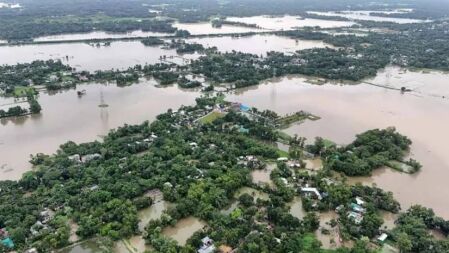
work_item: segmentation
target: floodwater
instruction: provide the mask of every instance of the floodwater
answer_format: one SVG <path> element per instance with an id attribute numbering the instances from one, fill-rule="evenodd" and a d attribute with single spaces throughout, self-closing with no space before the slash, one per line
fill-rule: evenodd
<path id="1" fill-rule="evenodd" d="M 289 30 L 300 27 L 311 27 L 330 28 L 345 27 L 349 27 L 355 24 L 354 22 L 350 21 L 341 21 L 325 20 L 317 19 L 303 18 L 296 16 L 284 15 L 286 16 L 263 16 L 241 17 L 228 17 L 227 20 L 237 22 L 242 22 L 248 24 L 255 24 L 262 28 L 270 30 Z"/>
<path id="2" fill-rule="evenodd" d="M 237 37 L 228 36 L 224 37 L 220 37 L 198 38 L 188 39 L 187 42 L 193 42 L 201 44 L 206 47 L 217 47 L 218 51 L 223 52 L 232 52 L 233 50 L 258 55 L 266 55 L 267 52 L 274 51 L 288 53 L 293 53 L 299 50 L 318 48 L 333 47 L 333 46 L 322 41 L 312 40 L 299 40 L 273 35 L 267 35 L 259 34 L 256 35 Z"/>
<path id="3" fill-rule="evenodd" d="M 316 158 L 314 159 L 310 159 L 304 160 L 304 161 L 306 165 L 306 169 L 311 170 L 321 170 L 323 167 L 323 163 L 321 159 L 320 158 Z"/>
<path id="4" fill-rule="evenodd" d="M 197 54 L 186 54 L 180 55 L 173 49 L 163 49 L 158 46 L 153 47 L 145 46 L 139 41 L 120 41 L 116 42 L 112 42 L 110 46 L 104 46 L 98 47 L 84 43 L 72 43 L 50 44 L 11 46 L 4 46 L 0 47 L 0 65 L 6 64 L 11 65 L 19 63 L 29 63 L 36 60 L 50 60 L 48 59 L 60 60 L 64 63 L 76 68 L 78 70 L 84 70 L 89 71 L 118 69 L 123 70 L 138 64 L 145 65 L 146 63 L 153 64 L 160 62 L 160 56 L 166 56 L 165 61 L 173 62 L 179 64 L 184 64 L 200 56 Z"/>
<path id="5" fill-rule="evenodd" d="M 80 243 L 78 244 L 73 245 L 58 251 L 58 253 L 104 253 L 109 252 L 107 248 L 101 246 L 99 242 L 98 243 L 96 239 L 92 239 Z"/>
<path id="6" fill-rule="evenodd" d="M 389 230 L 392 230 L 396 225 L 395 226 L 395 222 L 398 218 L 399 216 L 400 215 L 385 211 L 382 211 L 380 212 L 384 222 L 383 223 L 381 227 L 381 228 Z"/>
<path id="7" fill-rule="evenodd" d="M 285 130 L 287 133 L 307 137 L 310 143 L 317 135 L 334 141 L 338 144 L 347 144 L 354 140 L 356 134 L 375 128 L 385 128 L 391 126 L 395 126 L 399 132 L 409 137 L 413 142 L 411 150 L 411 156 L 421 162 L 423 166 L 421 172 L 411 175 L 400 173 L 390 169 L 379 169 L 373 172 L 372 177 L 354 178 L 350 180 L 368 184 L 375 183 L 379 187 L 392 192 L 399 201 L 404 209 L 414 204 L 420 204 L 434 209 L 437 214 L 447 219 L 449 218 L 449 186 L 446 181 L 449 176 L 449 156 L 447 150 L 447 140 L 449 140 L 449 100 L 429 95 L 436 93 L 447 91 L 443 86 L 449 84 L 449 75 L 438 72 L 423 74 L 409 71 L 403 74 L 393 68 L 389 68 L 379 73 L 377 77 L 367 81 L 373 83 L 389 81 L 390 84 L 397 84 L 397 86 L 410 85 L 410 80 L 421 84 L 420 90 L 426 94 L 415 92 L 403 94 L 398 91 L 381 88 L 365 84 L 353 85 L 342 85 L 328 84 L 319 86 L 307 84 L 308 79 L 301 77 L 287 77 L 266 82 L 260 86 L 237 90 L 226 98 L 231 101 L 237 101 L 262 109 L 270 109 L 282 114 L 291 113 L 301 110 L 308 111 L 322 118 L 317 121 L 307 121 L 300 125 L 295 125 Z"/>
<path id="8" fill-rule="evenodd" d="M 139 30 L 126 33 L 110 33 L 102 31 L 97 31 L 85 33 L 62 34 L 56 35 L 45 36 L 39 37 L 33 40 L 39 42 L 60 41 L 84 40 L 97 39 L 120 38 L 133 38 L 137 37 L 160 36 L 168 36 L 173 34 L 168 33 L 150 32 L 146 32 Z"/>
<path id="9" fill-rule="evenodd" d="M 371 11 L 348 11 L 332 12 L 334 11 L 326 12 L 315 12 L 311 11 L 307 13 L 325 16 L 335 16 L 347 18 L 351 20 L 363 20 L 367 21 L 388 22 L 392 22 L 400 24 L 417 23 L 426 22 L 426 20 L 414 19 L 389 17 L 373 16 L 377 13 L 383 13 L 388 14 L 397 13 L 399 12 L 393 12 Z M 370 14 L 374 14 L 374 15 L 370 15 Z"/>
<path id="10" fill-rule="evenodd" d="M 150 193 L 145 195 L 152 198 L 154 202 L 151 206 L 138 211 L 138 215 L 139 219 L 138 227 L 140 232 L 143 233 L 146 226 L 150 220 L 155 220 L 160 218 L 165 210 L 166 210 L 173 204 L 163 200 L 162 192 L 155 190 Z M 116 253 L 143 253 L 146 251 L 151 251 L 152 247 L 146 244 L 145 239 L 140 235 L 136 235 L 127 239 L 123 239 L 119 241 L 115 244 L 114 251 Z"/>
<path id="11" fill-rule="evenodd" d="M 78 143 L 95 140 L 108 133 L 109 130 L 126 124 L 139 124 L 146 120 L 154 120 L 157 115 L 171 108 L 175 109 L 182 105 L 194 104 L 195 98 L 199 96 L 199 92 L 182 90 L 174 86 L 162 88 L 155 87 L 156 81 L 149 80 L 127 87 L 118 87 L 114 84 L 109 86 L 100 84 L 79 85 L 77 90 L 86 90 L 87 94 L 82 97 L 78 97 L 75 89 L 62 91 L 54 95 L 43 93 L 39 95 L 39 101 L 43 109 L 41 114 L 11 119 L 0 119 L 0 179 L 5 180 L 9 179 L 16 180 L 20 178 L 23 173 L 31 169 L 29 162 L 29 154 L 44 153 L 50 154 L 55 152 L 60 145 L 70 140 Z M 97 107 L 101 102 L 101 94 L 103 94 L 104 100 L 110 107 L 104 108 Z M 3 98 L 0 98 L 0 104 L 3 104 Z"/>
<path id="12" fill-rule="evenodd" d="M 274 185 L 270 177 L 271 172 L 276 168 L 276 165 L 274 164 L 268 164 L 265 169 L 259 170 L 255 170 L 251 172 L 251 175 L 253 183 L 258 184 L 267 184 L 271 187 L 274 187 Z"/>
<path id="13" fill-rule="evenodd" d="M 179 220 L 174 227 L 169 226 L 169 227 L 164 228 L 162 232 L 164 235 L 169 237 L 177 241 L 179 245 L 184 246 L 189 238 L 197 231 L 203 228 L 206 224 L 206 223 L 196 218 L 192 217 L 190 217 Z"/>
<path id="14" fill-rule="evenodd" d="M 79 237 L 76 233 L 79 227 L 79 225 L 75 222 L 73 220 L 69 220 L 70 233 L 69 242 L 73 243 L 78 241 L 80 239 Z"/>
<path id="15" fill-rule="evenodd" d="M 139 222 L 138 226 L 140 231 L 144 231 L 145 228 L 151 220 L 156 220 L 160 218 L 165 210 L 167 210 L 172 204 L 163 200 L 160 200 L 149 207 L 138 211 Z"/>
<path id="16" fill-rule="evenodd" d="M 302 202 L 300 197 L 296 195 L 291 203 L 289 203 L 290 210 L 290 214 L 299 219 L 303 219 L 306 214 L 302 206 Z"/>
<path id="17" fill-rule="evenodd" d="M 322 248 L 327 249 L 335 249 L 339 247 L 343 246 L 340 236 L 338 228 L 338 226 L 332 227 L 330 224 L 331 220 L 333 220 L 337 221 L 338 217 L 338 214 L 333 211 L 328 211 L 330 212 L 319 213 L 320 226 L 319 229 L 315 232 L 316 238 L 322 242 Z M 329 231 L 329 234 L 322 233 L 322 228 Z"/>
<path id="18" fill-rule="evenodd" d="M 152 247 L 151 246 L 146 244 L 144 238 L 143 240 L 142 236 L 137 236 L 137 235 L 127 239 L 123 239 L 117 242 L 114 247 L 113 252 L 116 253 L 143 253 L 147 251 L 151 251 Z"/>
<path id="19" fill-rule="evenodd" d="M 238 26 L 224 25 L 221 27 L 213 27 L 211 23 L 209 22 L 202 22 L 198 23 L 175 23 L 173 26 L 181 30 L 186 30 L 190 32 L 190 34 L 194 35 L 215 34 L 236 34 L 241 33 L 258 32 L 263 31 L 263 30 L 255 28 L 251 28 Z"/>
<path id="20" fill-rule="evenodd" d="M 248 187 L 242 187 L 235 193 L 234 197 L 237 198 L 246 193 L 254 197 L 254 200 L 257 200 L 258 198 L 262 200 L 267 200 L 269 199 L 269 195 L 267 193 Z"/>
<path id="21" fill-rule="evenodd" d="M 431 229 L 429 232 L 435 239 L 440 240 L 446 240 L 447 238 L 442 231 L 435 229 Z"/>

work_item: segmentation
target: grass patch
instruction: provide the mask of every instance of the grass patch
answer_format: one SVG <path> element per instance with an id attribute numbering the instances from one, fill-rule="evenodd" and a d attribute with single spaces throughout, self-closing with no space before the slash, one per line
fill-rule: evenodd
<path id="1" fill-rule="evenodd" d="M 417 171 L 413 168 L 413 167 L 409 165 L 395 160 L 390 160 L 392 161 L 388 161 L 386 165 L 391 168 L 398 171 L 405 173 L 407 173 L 411 174 Z"/>
<path id="2" fill-rule="evenodd" d="M 279 156 L 280 157 L 289 157 L 289 153 L 285 151 L 279 149 L 278 148 L 277 153 Z"/>
<path id="3" fill-rule="evenodd" d="M 198 120 L 203 124 L 212 123 L 214 121 L 219 118 L 221 118 L 225 116 L 223 113 L 215 111 L 212 112 L 206 115 L 200 119 Z"/>
<path id="4" fill-rule="evenodd" d="M 25 97 L 29 94 L 34 94 L 34 92 L 35 92 L 33 87 L 19 86 L 15 86 L 14 92 L 14 96 L 17 97 Z"/>

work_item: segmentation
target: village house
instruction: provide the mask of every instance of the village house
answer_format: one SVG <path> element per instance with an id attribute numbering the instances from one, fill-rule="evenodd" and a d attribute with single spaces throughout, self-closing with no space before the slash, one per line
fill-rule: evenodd
<path id="1" fill-rule="evenodd" d="M 101 158 L 101 155 L 97 153 L 93 154 L 90 154 L 82 156 L 81 161 L 83 163 L 87 163 L 93 160 L 96 160 Z"/>
<path id="2" fill-rule="evenodd" d="M 377 239 L 378 242 L 382 244 L 385 242 L 388 237 L 389 236 L 385 233 L 382 233 Z"/>
<path id="3" fill-rule="evenodd" d="M 307 187 L 302 187 L 301 190 L 301 192 L 307 195 L 313 194 L 314 195 L 315 195 L 318 200 L 321 200 L 322 199 L 322 195 L 321 194 L 318 190 L 317 188 Z"/>
<path id="4" fill-rule="evenodd" d="M 197 252 L 200 253 L 211 253 L 215 252 L 215 247 L 213 243 L 213 240 L 211 239 L 207 236 L 201 240 L 202 244 L 203 245 L 199 248 Z"/>

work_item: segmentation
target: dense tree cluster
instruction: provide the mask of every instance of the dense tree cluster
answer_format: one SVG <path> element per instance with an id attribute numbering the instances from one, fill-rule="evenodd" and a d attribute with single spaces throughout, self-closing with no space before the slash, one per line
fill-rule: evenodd
<path id="1" fill-rule="evenodd" d="M 402 161 L 405 154 L 409 149 L 411 142 L 408 138 L 396 132 L 395 128 L 390 128 L 381 130 L 377 129 L 368 131 L 357 136 L 356 140 L 347 146 L 339 148 L 333 148 L 326 150 L 324 156 L 326 157 L 329 168 L 347 174 L 345 175 L 353 176 L 368 175 L 375 169 L 387 165 L 389 161 Z M 316 146 L 323 147 L 318 141 L 313 149 L 316 149 Z"/>
<path id="2" fill-rule="evenodd" d="M 28 87 L 34 85 L 44 85 L 49 86 L 63 82 L 63 74 L 66 73 L 70 76 L 72 75 L 71 71 L 73 70 L 70 66 L 62 64 L 61 61 L 48 60 L 46 61 L 33 61 L 32 63 L 28 63 L 12 65 L 6 65 L 0 66 L 0 88 L 8 95 L 14 95 L 15 88 L 19 86 Z"/>
<path id="3" fill-rule="evenodd" d="M 186 43 L 185 41 L 181 40 L 172 40 L 170 44 L 170 48 L 175 48 L 177 53 L 180 54 L 189 54 L 197 52 L 201 52 L 205 50 L 205 49 L 202 44 L 194 43 Z"/>
<path id="4" fill-rule="evenodd" d="M 121 19 L 109 17 L 96 20 L 96 17 L 82 18 L 74 19 L 70 17 L 59 17 L 57 18 L 50 18 L 47 20 L 23 18 L 11 19 L 0 18 L 3 25 L 0 28 L 0 38 L 6 40 L 13 42 L 18 41 L 27 41 L 37 37 L 70 33 L 86 33 L 99 30 L 108 32 L 123 33 L 137 30 L 166 33 L 174 33 L 176 30 L 169 21 L 165 20 L 141 19 Z"/>
<path id="5" fill-rule="evenodd" d="M 82 237 L 100 235 L 118 239 L 137 233 L 137 207 L 143 207 L 142 200 L 136 201 L 147 191 L 155 188 L 164 189 L 164 184 L 169 182 L 176 188 L 164 192 L 168 200 L 180 202 L 172 216 L 179 218 L 192 214 L 205 218 L 209 216 L 211 208 L 222 208 L 238 187 L 246 184 L 248 171 L 237 165 L 237 156 L 250 154 L 273 157 L 277 155 L 274 148 L 256 141 L 235 131 L 221 130 L 220 126 L 209 125 L 205 130 L 184 128 L 178 129 L 173 126 L 177 121 L 177 116 L 168 113 L 159 116 L 157 121 L 136 126 L 126 126 L 111 132 L 102 143 L 98 142 L 87 143 L 78 145 L 72 142 L 64 144 L 54 157 L 40 156 L 42 159 L 34 159 L 38 169 L 25 174 L 19 182 L 1 182 L 0 226 L 12 231 L 11 237 L 19 248 L 26 244 L 35 246 L 44 251 L 68 244 L 67 237 L 54 238 L 55 232 L 61 229 L 66 229 L 67 223 L 61 224 L 47 223 L 45 229 L 35 234 L 30 233 L 30 228 L 41 219 L 39 213 L 46 208 L 56 210 L 55 219 L 70 218 L 79 224 L 78 234 Z M 144 144 L 144 139 L 152 133 L 159 137 L 150 145 Z M 192 149 L 189 143 L 194 141 L 198 143 L 198 148 Z M 221 120 L 231 122 L 234 118 L 228 117 Z M 185 108 L 193 111 L 203 107 Z M 195 178 L 200 175 L 205 179 L 200 181 Z M 83 157 L 82 162 L 75 157 Z M 214 144 L 215 148 L 211 149 L 210 144 Z M 193 164 L 186 161 L 198 161 Z"/>
<path id="6" fill-rule="evenodd" d="M 154 37 L 147 37 L 149 38 L 142 39 L 141 42 L 143 45 L 148 46 L 156 46 L 164 44 L 164 41 L 158 38 Z"/>
<path id="7" fill-rule="evenodd" d="M 421 252 L 425 253 L 438 252 L 449 252 L 449 240 L 439 240 L 433 237 L 429 232 L 431 230 L 437 230 L 447 236 L 449 232 L 449 222 L 441 218 L 436 216 L 432 210 L 421 206 L 413 206 L 405 212 L 401 214 L 397 221 L 397 226 L 391 233 L 394 239 L 402 252 Z"/>
<path id="8" fill-rule="evenodd" d="M 393 31 L 388 33 L 370 33 L 366 36 L 344 35 L 332 36 L 328 36 L 325 41 L 339 47 L 350 48 L 354 55 L 360 55 L 373 58 L 377 56 L 379 62 L 391 63 L 405 67 L 426 68 L 444 70 L 449 70 L 449 60 L 448 62 L 449 48 L 446 42 L 449 38 L 446 32 L 449 26 L 448 22 L 438 21 L 430 23 L 406 24 L 368 22 L 363 23 L 364 26 L 372 28 L 384 28 Z"/>

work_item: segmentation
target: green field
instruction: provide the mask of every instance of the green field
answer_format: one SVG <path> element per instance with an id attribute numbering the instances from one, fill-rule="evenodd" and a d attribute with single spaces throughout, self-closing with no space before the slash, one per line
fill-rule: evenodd
<path id="1" fill-rule="evenodd" d="M 203 124 L 211 123 L 216 120 L 216 119 L 221 118 L 225 116 L 223 113 L 215 111 L 213 111 L 200 119 L 199 121 Z"/>
<path id="2" fill-rule="evenodd" d="M 20 86 L 16 86 L 14 90 L 14 96 L 17 97 L 24 97 L 28 95 L 26 94 L 33 93 L 34 93 L 34 88 L 30 87 Z"/>

